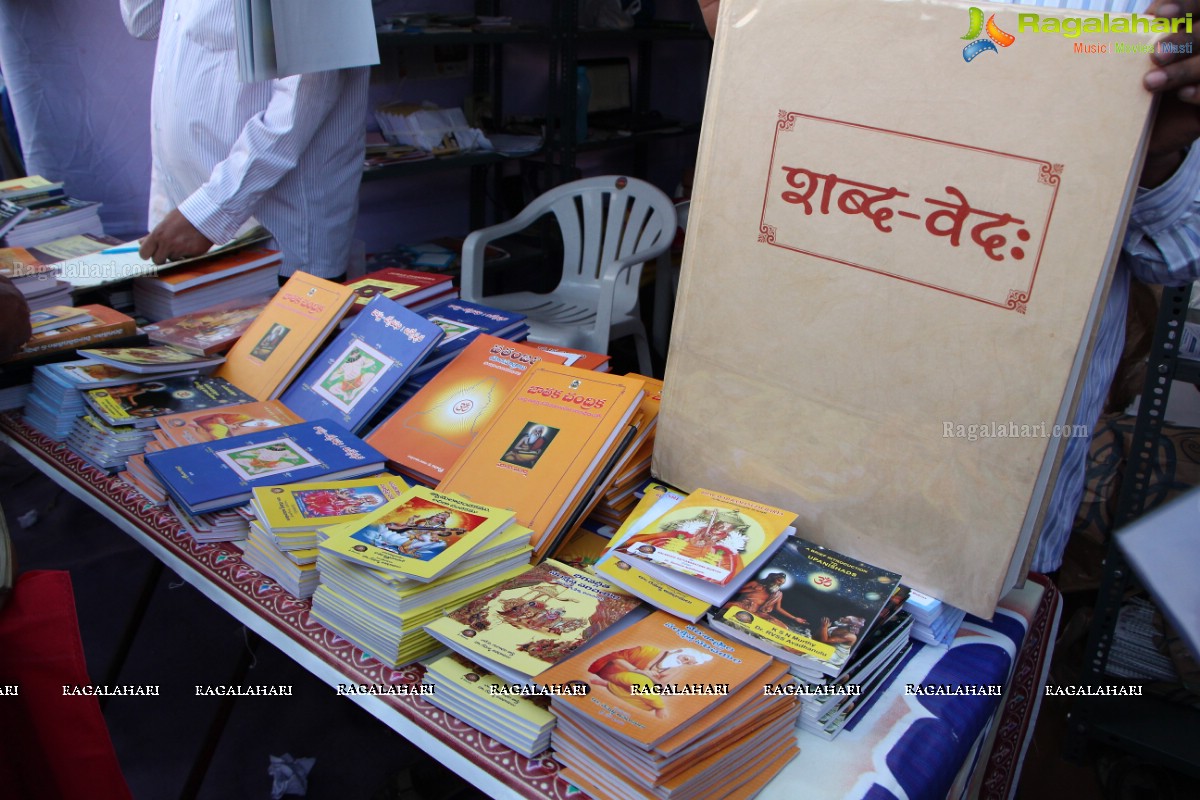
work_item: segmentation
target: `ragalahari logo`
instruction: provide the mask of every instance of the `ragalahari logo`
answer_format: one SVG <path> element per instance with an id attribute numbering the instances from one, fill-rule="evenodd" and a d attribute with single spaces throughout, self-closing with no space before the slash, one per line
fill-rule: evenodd
<path id="1" fill-rule="evenodd" d="M 966 62 L 970 62 L 984 52 L 998 52 L 997 47 L 1007 47 L 1014 43 L 1016 37 L 999 28 L 996 23 L 994 14 L 988 18 L 985 26 L 983 10 L 972 6 L 969 10 L 969 29 L 966 35 L 962 36 L 962 40 L 972 40 L 963 48 L 963 57 Z"/>

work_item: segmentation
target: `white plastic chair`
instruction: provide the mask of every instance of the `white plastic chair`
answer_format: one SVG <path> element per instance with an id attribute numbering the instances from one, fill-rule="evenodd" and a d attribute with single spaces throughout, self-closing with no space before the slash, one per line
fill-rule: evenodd
<path id="1" fill-rule="evenodd" d="M 661 190 L 641 180 L 620 176 L 603 176 L 566 183 L 539 196 L 510 221 L 472 232 L 465 240 L 462 253 L 461 295 L 463 299 L 525 314 L 530 327 L 529 340 L 608 354 L 611 339 L 634 336 L 640 373 L 652 376 L 650 348 L 639 305 L 639 284 L 643 263 L 667 251 L 676 235 L 677 217 L 673 203 Z M 545 293 L 523 292 L 483 296 L 484 255 L 488 242 L 522 231 L 547 214 L 554 214 L 562 234 L 564 256 L 563 273 L 555 290 Z"/>

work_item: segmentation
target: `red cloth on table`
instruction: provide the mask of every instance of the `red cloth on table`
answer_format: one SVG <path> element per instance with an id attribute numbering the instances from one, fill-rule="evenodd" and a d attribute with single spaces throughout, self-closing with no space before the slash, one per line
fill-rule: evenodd
<path id="1" fill-rule="evenodd" d="M 13 800 L 77 800 L 126 800 L 132 797 L 123 776 L 97 698 L 88 696 L 63 696 L 63 686 L 90 685 L 69 573 L 60 571 L 29 571 L 19 576 L 9 600 L 0 613 L 0 795 Z M 18 695 L 5 694 L 5 687 L 17 686 Z"/>

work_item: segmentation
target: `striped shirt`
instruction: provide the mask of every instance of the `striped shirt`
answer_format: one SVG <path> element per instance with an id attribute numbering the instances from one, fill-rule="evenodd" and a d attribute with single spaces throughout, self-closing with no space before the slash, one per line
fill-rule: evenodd
<path id="1" fill-rule="evenodd" d="M 1139 189 L 1108 299 L 1100 321 L 1094 354 L 1083 380 L 1080 403 L 1074 422 L 1091 430 L 1099 419 L 1123 349 L 1131 275 L 1147 283 L 1182 285 L 1200 278 L 1200 148 L 1193 147 L 1175 175 L 1154 190 Z M 1084 492 L 1090 437 L 1068 438 L 1059 475 L 1053 490 L 1047 516 L 1030 568 L 1042 573 L 1058 570 Z M 1150 4 L 1145 0 L 1009 0 L 1022 5 L 1057 7 L 1111 13 L 1140 13 Z M 1147 72 L 1152 66 L 1147 56 Z"/>
<path id="2" fill-rule="evenodd" d="M 223 244 L 256 220 L 270 230 L 283 254 L 283 275 L 301 269 L 317 276 L 332 277 L 344 273 L 355 227 L 364 148 L 369 68 L 337 70 L 250 83 L 239 83 L 233 0 L 121 0 L 122 13 L 128 32 L 140 39 L 158 39 L 151 103 L 152 170 L 149 217 L 151 230 L 175 207 L 208 239 Z"/>

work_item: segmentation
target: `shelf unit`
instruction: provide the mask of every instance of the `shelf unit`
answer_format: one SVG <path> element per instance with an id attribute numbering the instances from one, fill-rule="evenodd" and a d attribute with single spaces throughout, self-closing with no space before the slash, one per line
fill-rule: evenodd
<path id="1" fill-rule="evenodd" d="M 1072 706 L 1067 747 L 1070 755 L 1078 759 L 1083 755 L 1089 740 L 1099 741 L 1188 774 L 1200 776 L 1200 751 L 1194 743 L 1200 739 L 1200 711 L 1153 696 L 1135 697 L 1079 697 Z M 1174 379 L 1200 385 L 1200 361 L 1184 358 L 1179 353 L 1191 290 L 1191 286 L 1164 289 L 1128 458 L 1120 488 L 1113 529 L 1117 530 L 1146 512 L 1146 503 L 1167 402 Z M 1123 599 L 1135 581 L 1128 564 L 1110 532 L 1105 559 L 1104 572 L 1086 648 L 1083 676 L 1084 685 L 1095 686 L 1118 682 L 1105 673 Z"/>
<path id="2" fill-rule="evenodd" d="M 442 45 L 467 46 L 470 51 L 470 73 L 471 93 L 490 96 L 493 118 L 504 120 L 505 48 L 513 45 L 544 46 L 546 53 L 546 81 L 544 143 L 539 152 L 515 159 L 491 153 L 473 153 L 391 165 L 367 171 L 362 178 L 367 182 L 405 178 L 449 170 L 470 169 L 469 230 L 504 220 L 510 215 L 500 208 L 489 220 L 487 204 L 488 180 L 499 180 L 504 165 L 517 159 L 545 171 L 537 191 L 545 191 L 577 177 L 579 154 L 626 147 L 634 148 L 627 174 L 645 177 L 650 144 L 665 138 L 696 135 L 700 128 L 698 119 L 669 130 L 576 142 L 576 69 L 581 45 L 632 47 L 631 61 L 636 64 L 635 110 L 645 112 L 651 108 L 653 51 L 657 42 L 693 41 L 710 48 L 711 42 L 697 14 L 695 23 L 665 23 L 622 30 L 579 30 L 577 0 L 552 0 L 546 20 L 496 31 L 432 33 L 382 32 L 377 35 L 381 51 Z M 497 15 L 503 4 L 497 0 L 479 0 L 475 4 L 476 15 Z"/>

